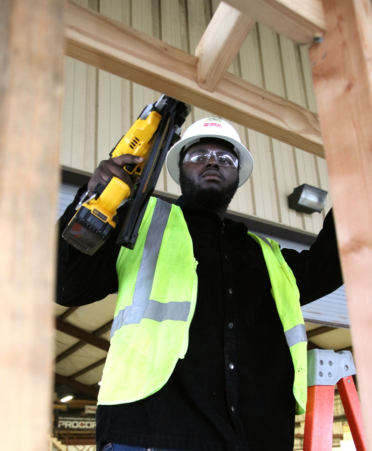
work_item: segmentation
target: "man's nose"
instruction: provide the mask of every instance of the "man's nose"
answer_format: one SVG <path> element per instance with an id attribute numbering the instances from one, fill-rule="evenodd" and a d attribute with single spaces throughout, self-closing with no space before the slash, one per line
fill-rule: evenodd
<path id="1" fill-rule="evenodd" d="M 206 167 L 219 167 L 218 160 L 216 156 L 215 155 L 211 155 L 207 162 Z"/>

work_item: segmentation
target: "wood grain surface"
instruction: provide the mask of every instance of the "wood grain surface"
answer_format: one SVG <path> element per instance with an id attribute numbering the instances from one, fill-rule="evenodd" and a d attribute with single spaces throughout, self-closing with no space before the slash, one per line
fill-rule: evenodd
<path id="1" fill-rule="evenodd" d="M 372 226 L 372 59 L 372 14 L 370 0 L 324 0 L 324 8 L 328 31 L 323 43 L 314 46 L 311 50 L 311 57 L 315 89 L 324 141 L 335 214 L 338 242 L 346 290 L 362 408 L 368 450 L 372 448 L 372 387 L 370 381 L 372 370 Z"/>
<path id="2" fill-rule="evenodd" d="M 214 91 L 224 76 L 240 49 L 247 36 L 254 26 L 256 22 L 240 11 L 222 1 L 219 5 L 203 35 L 195 51 L 197 59 L 197 78 L 199 87 L 212 92 Z"/>
<path id="3" fill-rule="evenodd" d="M 109 72 L 190 103 L 194 105 L 243 125 L 271 136 L 319 156 L 323 155 L 322 142 L 317 115 L 293 103 L 274 95 L 231 74 L 227 73 L 213 94 L 200 88 L 197 84 L 196 57 L 166 44 L 158 40 L 92 12 L 70 3 L 66 31 L 68 55 Z"/>
<path id="4" fill-rule="evenodd" d="M 0 235 L 2 239 L 0 257 L 0 290 L 1 310 L 0 325 L 1 343 L 0 402 L 3 407 L 0 412 L 1 438 L 1 449 L 12 451 L 26 450 L 33 451 L 46 451 L 51 418 L 54 280 L 55 276 L 55 221 L 59 174 L 59 137 L 63 78 L 64 0 L 1 0 L 0 5 L 0 183 Z"/>
<path id="5" fill-rule="evenodd" d="M 326 30 L 325 21 L 321 0 L 224 0 L 253 19 L 258 21 L 280 34 L 287 37 L 297 43 L 302 44 L 311 44 L 315 37 L 322 36 Z"/>

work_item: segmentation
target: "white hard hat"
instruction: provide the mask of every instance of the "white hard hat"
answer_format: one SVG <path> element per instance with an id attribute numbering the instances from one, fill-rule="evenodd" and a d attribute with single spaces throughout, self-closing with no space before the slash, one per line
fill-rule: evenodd
<path id="1" fill-rule="evenodd" d="M 183 135 L 182 139 L 175 143 L 168 153 L 166 162 L 167 170 L 175 182 L 179 185 L 179 168 L 178 164 L 181 150 L 190 146 L 203 138 L 209 138 L 220 139 L 232 144 L 238 156 L 240 169 L 239 174 L 239 186 L 243 185 L 252 174 L 254 164 L 252 155 L 248 150 L 241 142 L 239 135 L 233 126 L 226 121 L 215 117 L 209 117 L 197 121 L 188 128 Z"/>

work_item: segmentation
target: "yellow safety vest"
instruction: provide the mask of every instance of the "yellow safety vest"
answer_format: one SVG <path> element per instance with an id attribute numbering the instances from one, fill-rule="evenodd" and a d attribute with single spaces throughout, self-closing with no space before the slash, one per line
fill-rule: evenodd
<path id="1" fill-rule="evenodd" d="M 192 240 L 181 208 L 158 199 L 151 197 L 142 221 L 136 245 L 134 250 L 121 249 L 117 262 L 117 269 L 119 284 L 118 299 L 111 334 L 111 344 L 103 374 L 102 382 L 98 398 L 98 404 L 110 405 L 133 402 L 149 396 L 161 389 L 169 379 L 178 360 L 185 357 L 188 346 L 188 333 L 195 309 L 197 293 L 197 263 L 194 257 Z M 293 392 L 297 405 L 296 413 L 304 413 L 306 408 L 307 384 L 307 343 L 306 332 L 299 301 L 299 293 L 294 275 L 282 257 L 278 244 L 274 241 L 260 238 L 249 233 L 261 246 L 270 277 L 273 295 L 292 357 L 295 373 Z"/>

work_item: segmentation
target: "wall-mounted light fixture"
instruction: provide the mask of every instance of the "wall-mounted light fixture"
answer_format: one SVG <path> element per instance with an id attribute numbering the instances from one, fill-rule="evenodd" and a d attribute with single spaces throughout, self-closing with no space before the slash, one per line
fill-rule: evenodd
<path id="1" fill-rule="evenodd" d="M 307 184 L 302 185 L 294 189 L 293 193 L 288 196 L 288 202 L 289 208 L 293 209 L 299 212 L 310 214 L 316 212 L 320 213 L 326 204 L 327 191 L 312 186 Z"/>

